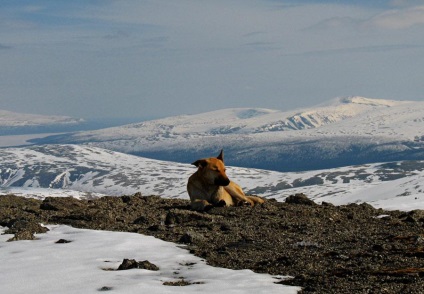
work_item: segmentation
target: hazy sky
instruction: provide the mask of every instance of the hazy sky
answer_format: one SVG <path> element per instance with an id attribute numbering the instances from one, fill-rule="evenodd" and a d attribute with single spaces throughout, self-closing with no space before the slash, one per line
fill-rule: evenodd
<path id="1" fill-rule="evenodd" d="M 362 95 L 367 97 L 403 100 L 424 100 L 424 1 L 392 0 L 326 0 L 294 1 L 273 0 L 90 0 L 2 0 L 0 4 L 0 109 L 30 113 L 66 115 L 85 118 L 122 117 L 151 118 L 182 114 L 189 114 L 230 107 L 259 107 L 285 110 L 314 105 L 338 96 Z"/>

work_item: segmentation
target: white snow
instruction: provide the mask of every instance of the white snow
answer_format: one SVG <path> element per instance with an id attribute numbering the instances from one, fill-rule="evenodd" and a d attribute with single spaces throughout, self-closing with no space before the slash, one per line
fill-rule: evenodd
<path id="1" fill-rule="evenodd" d="M 151 237 L 133 233 L 114 232 L 77 229 L 62 225 L 48 226 L 50 231 L 45 234 L 36 234 L 38 240 L 5 242 L 14 235 L 0 235 L 0 278 L 1 292 L 10 294 L 27 293 L 53 294 L 60 293 L 99 293 L 100 289 L 110 289 L 112 293 L 265 293 L 277 293 L 286 294 L 297 293 L 301 288 L 274 284 L 288 277 L 258 274 L 248 270 L 232 270 L 208 266 L 205 261 L 192 255 L 180 246 Z M 120 271 L 115 271 L 124 258 L 133 259 L 140 261 L 148 260 L 159 267 L 159 271 L 136 269 Z M 184 286 L 165 286 L 163 282 L 174 282 L 182 279 L 195 284 Z M 54 243 L 61 239 L 72 241 L 69 243 Z M 0 233 L 5 229 L 0 227 Z"/>
<path id="2" fill-rule="evenodd" d="M 118 127 L 78 133 L 70 137 L 73 142 L 84 143 L 103 148 L 127 153 L 138 152 L 152 152 L 160 150 L 169 150 L 214 149 L 216 145 L 237 146 L 241 150 L 246 147 L 257 146 L 267 146 L 271 143 L 291 142 L 295 140 L 305 141 L 312 140 L 322 140 L 325 144 L 325 138 L 343 138 L 352 142 L 363 140 L 374 140 L 384 142 L 421 140 L 421 136 L 424 132 L 424 102 L 414 101 L 397 101 L 353 96 L 337 98 L 315 107 L 286 111 L 257 108 L 236 108 L 219 110 L 200 114 L 171 117 Z M 62 138 L 65 142 L 70 138 Z M 61 143 L 61 139 L 56 139 Z"/>
<path id="3" fill-rule="evenodd" d="M 48 197 L 72 197 L 78 199 L 90 199 L 97 198 L 105 196 L 111 196 L 105 194 L 93 192 L 80 191 L 68 189 L 55 189 L 51 188 L 29 187 L 9 187 L 7 188 L 0 188 L 0 198 L 2 194 L 3 195 L 13 194 L 14 195 L 28 198 L 32 198 L 42 200 Z"/>
<path id="4" fill-rule="evenodd" d="M 22 179 L 25 173 L 25 171 L 21 169 L 19 169 L 5 181 L 1 183 L 1 186 L 4 187 L 8 187 L 10 186 L 21 179 Z"/>
<path id="5" fill-rule="evenodd" d="M 4 110 L 0 110 L 0 127 L 17 127 L 40 126 L 46 125 L 65 124 L 77 124 L 82 122 L 82 119 L 77 119 L 66 116 L 48 115 L 43 115 L 23 113 L 18 113 Z"/>
<path id="6" fill-rule="evenodd" d="M 343 205 L 351 203 L 369 203 L 375 207 L 390 210 L 399 210 L 408 211 L 416 209 L 424 209 L 424 171 L 415 171 L 413 175 L 407 176 L 399 179 L 383 181 L 375 178 L 375 174 L 370 176 L 364 180 L 357 180 L 345 183 L 340 179 L 335 183 L 328 181 L 323 184 L 303 187 L 292 188 L 281 191 L 276 195 L 271 196 L 282 202 L 287 196 L 298 193 L 303 193 L 313 200 L 318 203 L 327 202 L 337 205 Z M 367 165 L 366 172 L 373 174 L 373 170 L 377 170 L 379 166 L 378 164 Z M 308 178 L 307 174 L 314 173 L 314 172 L 306 172 L 302 174 L 290 173 L 284 173 L 290 176 L 296 175 L 300 178 Z M 345 167 L 330 170 L 334 172 L 346 170 L 349 171 L 356 171 L 351 167 Z M 330 171 L 319 171 L 315 172 L 317 175 Z M 361 166 L 357 169 L 365 167 Z"/>

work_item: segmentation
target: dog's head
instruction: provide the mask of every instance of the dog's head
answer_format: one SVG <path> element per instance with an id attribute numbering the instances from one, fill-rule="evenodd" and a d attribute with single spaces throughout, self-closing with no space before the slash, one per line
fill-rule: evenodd
<path id="1" fill-rule="evenodd" d="M 224 163 L 223 150 L 221 150 L 220 154 L 216 157 L 208 158 L 204 159 L 200 159 L 192 163 L 192 164 L 196 166 L 203 177 L 208 184 L 221 186 L 225 186 L 229 185 L 230 181 L 225 172 L 226 171 Z"/>

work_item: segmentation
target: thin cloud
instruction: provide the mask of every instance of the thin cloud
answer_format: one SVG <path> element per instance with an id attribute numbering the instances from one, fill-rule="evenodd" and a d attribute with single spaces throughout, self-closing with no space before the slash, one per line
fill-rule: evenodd
<path id="1" fill-rule="evenodd" d="M 339 28 L 346 27 L 357 27 L 360 22 L 360 20 L 355 19 L 351 17 L 335 17 L 327 19 L 324 20 L 316 24 L 305 29 L 304 31 L 308 31 L 323 30 Z"/>
<path id="2" fill-rule="evenodd" d="M 422 6 L 417 6 L 386 10 L 376 15 L 366 19 L 362 19 L 348 16 L 338 16 L 326 19 L 323 20 L 303 30 L 305 31 L 321 31 L 342 28 L 351 28 L 362 29 L 375 28 L 391 30 L 399 30 L 411 28 L 411 27 L 424 24 L 424 5 Z M 395 6 L 400 6 L 404 1 L 399 1 Z"/>
<path id="3" fill-rule="evenodd" d="M 365 23 L 366 26 L 373 26 L 378 28 L 387 29 L 406 29 L 418 25 L 424 25 L 424 6 L 417 6 L 415 7 L 410 7 L 402 9 L 395 9 L 384 12 L 374 17 Z"/>
<path id="4" fill-rule="evenodd" d="M 407 44 L 405 45 L 388 45 L 372 46 L 356 47 L 344 48 L 324 50 L 320 50 L 304 52 L 300 53 L 288 54 L 281 55 L 284 56 L 323 56 L 327 55 L 330 56 L 343 54 L 362 53 L 375 53 L 391 51 L 407 50 L 414 49 L 420 49 L 424 48 L 424 46 Z"/>
<path id="5" fill-rule="evenodd" d="M 264 31 L 253 31 L 255 32 L 251 32 L 243 35 L 242 37 L 248 38 L 253 37 L 260 36 L 266 34 L 266 32 Z"/>
<path id="6" fill-rule="evenodd" d="M 12 46 L 1 44 L 0 45 L 0 50 L 5 50 L 12 49 Z"/>
<path id="7" fill-rule="evenodd" d="M 417 6 L 421 4 L 422 4 L 422 0 L 393 0 L 388 3 L 392 6 L 399 7 L 406 7 Z"/>
<path id="8" fill-rule="evenodd" d="M 113 40 L 118 39 L 124 39 L 130 37 L 130 33 L 126 32 L 128 31 L 119 30 L 112 33 L 105 35 L 104 38 L 107 39 Z"/>
<path id="9" fill-rule="evenodd" d="M 255 42 L 251 42 L 243 44 L 244 47 L 246 48 L 250 48 L 256 50 L 276 50 L 281 49 L 281 47 L 276 45 L 276 43 L 274 42 L 267 42 L 261 41 L 257 41 Z"/>

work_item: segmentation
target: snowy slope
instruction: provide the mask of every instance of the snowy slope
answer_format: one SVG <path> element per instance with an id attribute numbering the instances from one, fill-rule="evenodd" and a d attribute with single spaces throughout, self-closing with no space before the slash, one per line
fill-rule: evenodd
<path id="1" fill-rule="evenodd" d="M 115 195 L 132 194 L 141 190 L 149 194 L 161 194 L 165 192 L 168 197 L 184 194 L 184 189 L 174 184 L 181 181 L 189 175 L 190 170 L 188 165 L 156 161 L 93 147 L 84 147 L 73 145 L 46 145 L 44 146 L 33 146 L 25 148 L 10 148 L 0 149 L 0 157 L 2 161 L 0 173 L 0 182 L 2 187 L 43 188 L 63 188 L 71 190 Z M 87 197 L 91 197 L 90 193 Z"/>
<path id="2" fill-rule="evenodd" d="M 77 229 L 61 225 L 59 226 L 48 226 L 49 232 L 37 235 L 38 240 L 30 241 L 5 242 L 14 235 L 0 235 L 0 243 L 2 254 L 2 261 L 0 265 L 0 282 L 3 293 L 41 293 L 45 294 L 68 293 L 96 293 L 110 290 L 114 293 L 218 293 L 222 292 L 229 293 L 273 293 L 292 294 L 297 293 L 301 288 L 274 284 L 286 278 L 281 276 L 272 276 L 265 274 L 256 274 L 249 270 L 232 270 L 208 266 L 205 261 L 192 255 L 186 250 L 175 244 L 159 240 L 153 237 L 132 233 L 100 231 Z M 140 269 L 121 271 L 115 271 L 124 258 L 133 259 L 139 261 L 148 260 L 159 267 L 159 271 L 152 271 Z M 172 282 L 181 281 L 182 277 L 186 281 L 194 284 L 184 287 L 165 286 L 164 282 Z M 54 243 L 61 239 L 71 241 L 70 243 L 60 244 Z M 0 227 L 0 234 L 5 230 Z"/>
<path id="3" fill-rule="evenodd" d="M 264 109 L 227 109 L 194 115 L 185 115 L 118 127 L 63 136 L 55 136 L 39 140 L 38 143 L 67 143 L 86 144 L 103 148 L 152 158 L 185 162 L 193 155 L 197 156 L 217 150 L 223 147 L 235 154 L 228 162 L 235 165 L 287 171 L 317 169 L 364 163 L 411 159 L 424 159 L 424 102 L 396 101 L 359 97 L 336 98 L 324 104 L 311 108 L 292 111 L 283 111 Z"/>
<path id="4" fill-rule="evenodd" d="M 140 192 L 144 195 L 160 195 L 164 197 L 188 199 L 186 188 L 187 179 L 197 169 L 192 165 L 148 159 L 93 147 L 73 145 L 48 145 L 20 148 L 12 148 L 0 149 L 0 159 L 2 163 L 0 170 L 0 194 L 14 193 L 19 195 L 42 198 L 48 196 L 71 196 L 79 198 L 90 198 L 105 195 L 128 195 Z M 304 193 L 319 203 L 323 201 L 339 204 L 355 202 L 368 202 L 376 206 L 394 209 L 405 209 L 424 208 L 424 161 L 403 161 L 405 162 L 380 163 L 304 172 L 292 172 L 284 173 L 272 171 L 228 166 L 227 173 L 230 178 L 241 185 L 247 194 L 255 194 L 282 201 L 291 194 Z M 230 159 L 231 153 L 225 154 Z"/>

